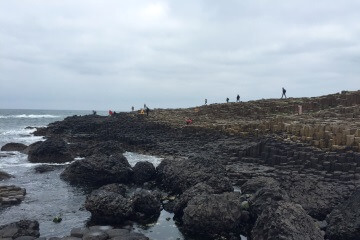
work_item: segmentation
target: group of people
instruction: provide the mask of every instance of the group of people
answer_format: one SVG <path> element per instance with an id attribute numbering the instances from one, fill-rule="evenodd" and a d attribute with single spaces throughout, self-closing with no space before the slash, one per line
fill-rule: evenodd
<path id="1" fill-rule="evenodd" d="M 144 108 L 140 110 L 140 112 L 139 113 L 143 115 L 143 114 L 147 113 L 146 114 L 148 117 L 150 110 L 147 106 L 148 105 L 144 104 Z M 135 109 L 133 105 L 131 108 L 131 109 L 133 113 Z"/>
<path id="2" fill-rule="evenodd" d="M 286 90 L 283 86 L 282 89 L 282 94 L 281 99 L 285 98 L 286 100 Z M 236 102 L 240 102 L 240 95 L 238 94 L 236 98 Z M 230 100 L 227 96 L 226 101 L 228 104 Z M 207 105 L 207 101 L 208 102 L 206 98 L 205 100 L 205 105 Z"/>

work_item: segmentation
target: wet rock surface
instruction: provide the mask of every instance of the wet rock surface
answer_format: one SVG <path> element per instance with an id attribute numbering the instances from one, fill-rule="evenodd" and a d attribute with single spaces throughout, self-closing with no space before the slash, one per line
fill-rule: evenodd
<path id="1" fill-rule="evenodd" d="M 156 170 L 153 164 L 149 162 L 145 161 L 141 162 L 137 162 L 133 168 L 133 173 L 132 178 L 134 183 L 138 184 L 142 184 L 149 181 L 154 180 L 156 176 Z"/>
<path id="2" fill-rule="evenodd" d="M 72 183 L 85 184 L 89 184 L 101 186 L 102 185 L 112 183 L 126 183 L 131 182 L 132 169 L 126 158 L 121 154 L 117 154 L 109 156 L 100 154 L 98 155 L 94 155 L 85 159 L 76 161 L 72 163 L 65 169 L 61 175 L 63 179 Z"/>
<path id="3" fill-rule="evenodd" d="M 22 220 L 20 221 L 1 226 L 0 227 L 0 237 L 4 239 L 8 238 L 9 239 L 16 239 L 22 237 L 31 237 L 36 238 L 40 236 L 39 231 L 39 223 L 36 221 L 26 220 Z"/>
<path id="4" fill-rule="evenodd" d="M 12 175 L 3 171 L 0 171 L 0 181 L 3 180 L 8 179 L 14 176 L 12 176 Z"/>
<path id="5" fill-rule="evenodd" d="M 161 203 L 157 195 L 150 191 L 146 190 L 135 191 L 132 195 L 128 193 L 128 189 L 123 185 L 111 184 L 112 185 L 107 185 L 95 190 L 89 195 L 87 197 L 85 203 L 85 208 L 92 213 L 92 218 L 95 222 L 113 224 L 118 223 L 122 223 L 127 220 L 144 221 L 160 215 L 161 207 Z"/>
<path id="6" fill-rule="evenodd" d="M 28 155 L 28 159 L 30 162 L 39 163 L 61 163 L 68 162 L 73 160 L 73 156 L 70 153 L 68 145 L 64 140 L 55 138 L 53 139 L 49 139 L 43 142 L 38 142 L 29 146 Z"/>
<path id="7" fill-rule="evenodd" d="M 9 186 L 0 186 L 0 206 L 7 206 L 17 204 L 24 200 L 26 194 L 26 190 L 25 188 L 21 188 L 13 185 Z"/>
<path id="8" fill-rule="evenodd" d="M 9 143 L 5 144 L 5 145 L 1 147 L 1 151 L 17 151 L 21 152 L 25 150 L 28 146 L 24 144 L 18 143 Z"/>

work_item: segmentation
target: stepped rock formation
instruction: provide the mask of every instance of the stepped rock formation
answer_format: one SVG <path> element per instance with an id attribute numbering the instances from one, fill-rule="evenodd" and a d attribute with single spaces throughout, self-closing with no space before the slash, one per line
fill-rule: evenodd
<path id="1" fill-rule="evenodd" d="M 173 203 L 172 208 L 185 231 L 203 235 L 209 239 L 220 238 L 225 235 L 235 237 L 239 232 L 248 234 L 252 239 L 272 239 L 281 234 L 287 239 L 324 239 L 324 230 L 330 235 L 325 226 L 322 233 L 313 220 L 324 222 L 330 216 L 334 216 L 337 206 L 344 206 L 344 212 L 352 212 L 352 204 L 343 204 L 360 186 L 360 91 L 344 92 L 320 97 L 308 98 L 270 99 L 236 103 L 215 104 L 185 109 L 153 109 L 148 116 L 134 112 L 116 114 L 110 117 L 92 115 L 69 117 L 62 121 L 53 123 L 46 128 L 38 129 L 36 133 L 49 138 L 64 139 L 68 144 L 71 153 L 87 157 L 71 164 L 62 176 L 74 176 L 78 179 L 94 179 L 85 170 L 90 165 L 102 170 L 105 166 L 92 156 L 101 153 L 106 160 L 112 153 L 119 154 L 124 151 L 132 151 L 162 156 L 166 159 L 156 168 L 155 181 L 151 181 L 152 175 L 138 182 L 138 185 L 150 180 L 142 187 L 157 188 L 170 194 L 177 194 L 177 198 Z M 101 190 L 88 197 L 88 202 L 93 199 L 92 211 L 102 213 L 102 200 L 119 202 L 119 206 L 125 206 L 119 213 L 123 221 L 132 216 L 131 209 L 121 194 L 112 193 L 108 190 Z M 133 176 L 133 172 L 126 175 L 120 182 L 127 184 Z M 214 213 L 231 207 L 235 211 L 218 215 Z M 233 187 L 242 189 L 243 193 L 233 193 Z M 217 199 L 224 199 L 224 206 L 217 205 Z M 137 167 L 140 175 L 147 165 Z M 112 183 L 115 178 L 111 177 L 103 183 Z M 185 120 L 189 118 L 193 119 L 193 123 L 188 125 Z M 140 204 L 146 209 L 150 200 Z M 296 225 L 296 218 L 301 219 L 301 226 Z M 214 215 L 215 223 L 207 218 Z M 359 222 L 359 218 L 356 214 L 354 221 Z M 299 104 L 302 108 L 302 113 L 298 112 Z M 242 197 L 234 198 L 234 194 Z M 225 225 L 218 225 L 223 221 Z"/>

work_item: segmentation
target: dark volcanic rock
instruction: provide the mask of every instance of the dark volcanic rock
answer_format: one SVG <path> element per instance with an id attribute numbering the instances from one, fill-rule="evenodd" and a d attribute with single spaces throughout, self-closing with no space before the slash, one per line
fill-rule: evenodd
<path id="1" fill-rule="evenodd" d="M 137 183 L 138 184 L 142 184 L 146 182 L 150 181 L 154 179 L 156 174 L 156 170 L 153 164 L 149 162 L 145 161 L 141 161 L 143 162 L 137 162 L 133 168 L 133 182 Z"/>
<path id="2" fill-rule="evenodd" d="M 11 205 L 20 203 L 25 197 L 26 192 L 26 188 L 22 188 L 12 185 L 8 186 L 0 186 L 0 206 L 5 205 Z"/>
<path id="3" fill-rule="evenodd" d="M 327 219 L 328 225 L 326 232 L 327 237 L 332 240 L 355 240 L 360 238 L 360 188 L 347 200 L 343 203 L 337 206 L 330 214 Z"/>
<path id="4" fill-rule="evenodd" d="M 113 224 L 114 223 L 121 223 L 127 220 L 143 221 L 160 215 L 161 207 L 160 198 L 152 192 L 145 190 L 136 191 L 130 198 L 126 193 L 126 186 L 119 184 L 110 184 L 93 191 L 90 195 L 87 196 L 85 203 L 85 208 L 92 213 L 92 219 L 96 222 Z"/>
<path id="5" fill-rule="evenodd" d="M 38 142 L 29 146 L 28 156 L 28 160 L 31 162 L 54 163 L 62 163 L 72 161 L 73 159 L 69 151 L 69 148 L 67 144 L 64 140 L 58 139 L 49 139 L 39 144 Z"/>
<path id="6" fill-rule="evenodd" d="M 313 220 L 305 211 L 300 205 L 281 201 L 272 204 L 265 209 L 258 218 L 252 231 L 251 236 L 253 240 L 257 240 L 278 239 L 286 240 L 290 239 L 295 240 L 324 240 L 323 236 L 319 228 L 315 224 Z"/>
<path id="7" fill-rule="evenodd" d="M 55 169 L 55 167 L 50 165 L 38 165 L 40 166 L 36 166 L 34 169 L 36 173 L 43 173 L 51 171 L 54 171 Z"/>
<path id="8" fill-rule="evenodd" d="M 233 191 L 233 188 L 230 181 L 226 175 L 226 171 L 223 165 L 221 165 L 219 161 L 199 157 L 195 157 L 187 160 L 163 160 L 157 168 L 158 173 L 157 176 L 157 181 L 165 190 L 176 193 L 182 193 L 187 189 L 197 184 L 203 182 L 205 183 L 212 182 L 207 185 L 211 185 L 215 193 L 219 193 Z"/>
<path id="9" fill-rule="evenodd" d="M 196 196 L 189 201 L 187 206 L 184 210 L 184 214 L 182 218 L 185 230 L 196 234 L 209 235 L 223 233 L 238 232 L 241 223 L 242 207 L 242 198 L 240 193 L 232 192 L 234 193 L 229 193 L 205 195 L 200 195 Z"/>
<path id="10" fill-rule="evenodd" d="M 277 202 L 278 201 L 289 201 L 289 198 L 286 192 L 279 187 L 277 186 L 271 186 L 269 187 L 264 187 L 259 190 L 251 197 L 249 202 L 250 204 L 250 211 L 251 213 L 255 218 L 261 214 L 263 210 L 273 203 Z"/>
<path id="11" fill-rule="evenodd" d="M 100 155 L 95 155 L 83 160 L 79 160 L 72 163 L 65 169 L 61 175 L 62 178 L 73 183 L 85 184 L 102 185 L 110 183 L 127 183 L 131 181 L 132 170 L 130 165 L 125 157 L 121 154 L 117 154 L 112 156 Z"/>
<path id="12" fill-rule="evenodd" d="M 281 182 L 281 187 L 286 190 L 290 199 L 292 202 L 300 204 L 309 215 L 319 220 L 324 220 L 329 213 L 333 210 L 335 206 L 344 201 L 350 194 L 347 188 L 342 185 L 335 183 L 331 182 L 319 181 L 319 179 L 307 177 L 306 178 L 296 177 L 294 176 L 288 181 L 285 180 Z"/>
<path id="13" fill-rule="evenodd" d="M 142 190 L 135 192 L 131 199 L 132 205 L 133 203 L 133 208 L 136 215 L 136 219 L 140 219 L 141 220 L 145 218 L 145 219 L 160 215 L 161 208 L 161 204 L 160 199 L 157 198 L 154 194 L 149 191 L 145 190 Z"/>
<path id="14" fill-rule="evenodd" d="M 4 145 L 1 149 L 1 151 L 18 151 L 20 152 L 26 149 L 28 147 L 24 144 L 18 143 L 8 143 Z"/>
<path id="15" fill-rule="evenodd" d="M 3 171 L 0 171 L 0 180 L 3 180 L 8 179 L 14 176 L 12 176 L 12 175 L 7 173 Z"/>
<path id="16" fill-rule="evenodd" d="M 255 193 L 262 188 L 266 186 L 267 187 L 278 187 L 279 185 L 278 181 L 275 180 L 275 179 L 268 177 L 256 177 L 258 178 L 253 178 L 244 183 L 241 187 L 241 192 L 244 194 L 253 194 Z"/>
<path id="17" fill-rule="evenodd" d="M 25 220 L 21 220 L 21 221 L 16 222 L 1 226 L 0 227 L 0 238 L 10 238 L 14 239 L 23 236 L 27 236 L 38 237 L 40 236 L 39 231 L 39 223 L 36 221 Z"/>
<path id="18" fill-rule="evenodd" d="M 181 218 L 183 214 L 183 210 L 187 205 L 190 200 L 194 197 L 198 195 L 205 194 L 213 194 L 214 192 L 214 190 L 208 185 L 204 183 L 199 183 L 194 186 L 186 190 L 179 198 L 175 200 L 175 204 L 173 210 L 177 218 Z"/>
<path id="19" fill-rule="evenodd" d="M 97 222 L 106 223 L 121 223 L 124 221 L 129 219 L 133 213 L 133 207 L 131 201 L 120 194 L 100 189 L 101 190 L 94 190 L 91 194 L 87 196 L 85 203 L 85 208 L 92 213 L 92 219 Z"/>

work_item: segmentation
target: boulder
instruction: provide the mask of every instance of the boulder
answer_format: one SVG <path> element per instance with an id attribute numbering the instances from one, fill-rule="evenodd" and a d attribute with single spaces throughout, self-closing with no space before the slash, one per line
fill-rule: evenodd
<path id="1" fill-rule="evenodd" d="M 352 240 L 359 239 L 360 235 L 360 189 L 358 189 L 350 198 L 337 206 L 335 208 L 329 215 L 327 218 L 328 225 L 326 231 L 326 236 L 331 240 Z"/>
<path id="2" fill-rule="evenodd" d="M 76 161 L 72 163 L 62 172 L 61 177 L 66 180 L 72 183 L 87 184 L 98 185 L 96 186 L 112 183 L 127 183 L 131 181 L 132 170 L 130 165 L 125 157 L 121 154 L 116 154 L 111 156 L 101 155 L 95 155 L 85 159 Z"/>
<path id="3" fill-rule="evenodd" d="M 204 183 L 199 183 L 194 186 L 186 190 L 180 197 L 175 200 L 175 202 L 173 210 L 176 218 L 181 218 L 183 214 L 183 211 L 186 207 L 189 201 L 194 197 L 198 195 L 205 194 L 213 194 L 214 190 L 208 185 Z"/>
<path id="4" fill-rule="evenodd" d="M 7 173 L 3 171 L 0 171 L 0 181 L 3 180 L 8 179 L 14 176 L 12 176 L 12 175 Z"/>
<path id="5" fill-rule="evenodd" d="M 39 224 L 37 221 L 25 220 L 20 220 L 20 221 L 0 226 L 0 238 L 10 238 L 15 239 L 22 236 L 27 236 L 38 237 L 40 236 L 39 229 Z"/>
<path id="6" fill-rule="evenodd" d="M 261 214 L 263 210 L 273 203 L 280 201 L 289 201 L 289 197 L 288 197 L 287 193 L 278 186 L 274 185 L 270 185 L 259 189 L 250 199 L 249 202 L 250 207 L 250 211 L 253 217 L 256 218 Z"/>
<path id="7" fill-rule="evenodd" d="M 61 163 L 68 162 L 73 160 L 73 156 L 70 153 L 69 148 L 67 144 L 64 140 L 60 139 L 49 139 L 45 141 L 40 143 L 36 143 L 29 146 L 28 155 L 28 159 L 30 162 L 39 163 Z"/>
<path id="8" fill-rule="evenodd" d="M 159 199 L 151 192 L 147 190 L 141 190 L 135 192 L 131 199 L 132 204 L 136 220 L 145 220 L 150 218 L 159 216 L 160 214 L 161 208 L 161 204 L 160 199 Z"/>
<path id="9" fill-rule="evenodd" d="M 251 232 L 251 239 L 256 240 L 281 239 L 286 240 L 290 239 L 295 240 L 323 240 L 324 238 L 320 229 L 316 225 L 312 218 L 308 215 L 307 215 L 305 211 L 300 205 L 289 202 L 279 201 L 280 202 L 275 202 L 268 206 L 261 214 L 258 218 L 256 222 L 254 227 Z"/>
<path id="10" fill-rule="evenodd" d="M 21 152 L 25 150 L 28 146 L 24 144 L 18 143 L 9 143 L 5 144 L 5 145 L 1 147 L 1 151 L 17 151 Z"/>
<path id="11" fill-rule="evenodd" d="M 242 218 L 242 203 L 243 199 L 240 193 L 233 192 L 231 193 L 215 194 L 205 195 L 205 194 L 196 196 L 191 199 L 184 210 L 184 213 L 182 218 L 184 230 L 191 233 L 209 236 L 216 234 L 226 234 L 239 232 Z"/>
<path id="12" fill-rule="evenodd" d="M 215 193 L 229 192 L 234 190 L 230 181 L 227 176 L 226 171 L 224 167 L 220 162 L 216 160 L 199 157 L 194 157 L 186 160 L 172 160 L 166 159 L 161 162 L 157 168 L 157 182 L 166 190 L 173 193 L 182 193 L 189 188 L 199 183 L 204 182 L 204 183 L 211 182 L 207 185 L 211 185 Z"/>
<path id="13" fill-rule="evenodd" d="M 138 184 L 142 184 L 149 181 L 154 180 L 154 179 L 156 175 L 156 170 L 153 164 L 147 161 L 140 161 L 142 162 L 137 162 L 133 168 L 133 182 L 137 183 Z"/>
<path id="14" fill-rule="evenodd" d="M 43 173 L 53 171 L 55 170 L 55 167 L 50 165 L 48 165 L 42 164 L 44 165 L 39 165 L 34 168 L 35 172 L 38 173 Z"/>
<path id="15" fill-rule="evenodd" d="M 0 206 L 5 205 L 12 205 L 20 203 L 25 197 L 26 192 L 26 188 L 22 188 L 12 185 L 8 186 L 0 186 Z"/>
<path id="16" fill-rule="evenodd" d="M 90 195 L 87 196 L 85 203 L 85 208 L 92 213 L 92 219 L 96 222 L 113 224 L 117 223 L 121 223 L 129 219 L 133 213 L 133 207 L 131 201 L 120 194 L 113 192 L 107 191 L 103 189 L 93 191 Z"/>

